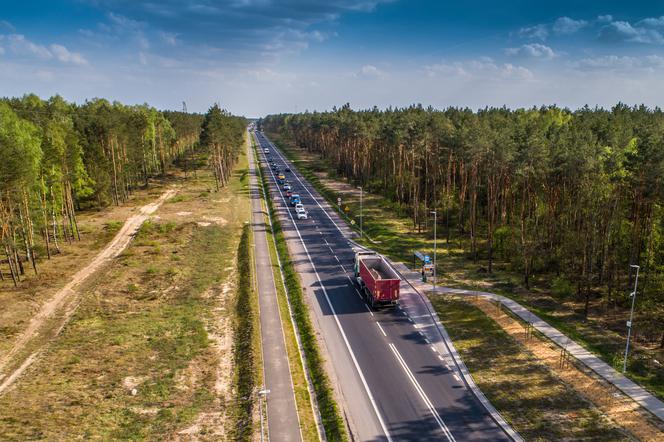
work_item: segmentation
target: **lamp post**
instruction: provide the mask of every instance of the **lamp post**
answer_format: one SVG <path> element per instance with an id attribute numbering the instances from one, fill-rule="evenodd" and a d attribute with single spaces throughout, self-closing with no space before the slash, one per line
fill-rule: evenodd
<path id="1" fill-rule="evenodd" d="M 629 321 L 627 323 L 628 332 L 625 352 L 623 364 L 623 374 L 626 372 L 628 355 L 630 343 L 635 302 L 638 283 L 638 279 L 640 267 L 637 265 L 630 265 L 630 267 L 636 269 L 636 273 L 633 293 L 629 293 L 632 298 L 630 317 Z"/>
<path id="2" fill-rule="evenodd" d="M 434 249 L 433 272 L 433 289 L 434 295 L 436 292 L 436 287 L 437 265 L 437 211 L 433 211 L 430 213 L 434 215 Z"/>

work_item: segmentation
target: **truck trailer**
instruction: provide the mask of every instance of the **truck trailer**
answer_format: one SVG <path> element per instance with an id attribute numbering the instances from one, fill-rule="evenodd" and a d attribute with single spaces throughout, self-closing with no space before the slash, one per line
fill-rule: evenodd
<path id="1" fill-rule="evenodd" d="M 360 251 L 355 254 L 354 261 L 354 270 L 356 282 L 361 292 L 372 308 L 379 306 L 396 306 L 399 299 L 401 278 L 398 274 L 387 262 L 384 257 L 374 252 L 364 251 Z"/>

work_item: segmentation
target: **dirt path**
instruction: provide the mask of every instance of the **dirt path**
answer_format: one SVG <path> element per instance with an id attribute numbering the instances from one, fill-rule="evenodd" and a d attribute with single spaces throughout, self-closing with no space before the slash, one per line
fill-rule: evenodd
<path id="1" fill-rule="evenodd" d="M 494 304 L 486 300 L 478 299 L 466 299 L 479 308 L 496 322 L 511 336 L 527 348 L 534 355 L 548 366 L 561 380 L 570 385 L 593 403 L 612 420 L 629 431 L 641 441 L 652 441 L 661 440 L 662 430 L 653 424 L 640 410 L 639 405 L 628 397 L 620 393 L 617 389 L 577 368 L 572 364 L 562 368 L 560 361 L 560 350 L 534 337 L 528 337 L 523 326 L 517 321 L 503 312 L 498 310 Z"/>
<path id="2" fill-rule="evenodd" d="M 30 321 L 27 328 L 20 334 L 8 352 L 0 358 L 0 381 L 5 380 L 0 385 L 0 395 L 7 389 L 36 358 L 36 352 L 26 357 L 19 367 L 8 373 L 4 373 L 10 364 L 17 365 L 20 361 L 16 360 L 18 356 L 26 347 L 31 340 L 39 335 L 47 321 L 52 318 L 57 311 L 64 307 L 68 307 L 61 324 L 55 331 L 54 336 L 62 329 L 73 312 L 72 301 L 75 296 L 80 285 L 107 262 L 121 253 L 131 241 L 140 227 L 159 207 L 165 201 L 177 193 L 177 189 L 170 189 L 165 192 L 155 201 L 140 208 L 139 213 L 127 219 L 123 226 L 110 243 L 84 268 L 75 273 L 71 280 L 48 301 L 43 305 L 39 311 Z"/>

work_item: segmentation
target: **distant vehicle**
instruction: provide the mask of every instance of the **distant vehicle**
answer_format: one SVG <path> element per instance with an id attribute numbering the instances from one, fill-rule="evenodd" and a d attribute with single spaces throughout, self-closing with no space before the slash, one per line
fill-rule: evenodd
<path id="1" fill-rule="evenodd" d="M 297 211 L 304 210 L 304 205 L 300 203 L 297 203 L 295 206 L 295 210 Z"/>
<path id="2" fill-rule="evenodd" d="M 308 215 L 306 211 L 302 205 L 300 203 L 299 206 L 302 206 L 298 209 L 296 209 L 296 212 L 298 220 L 303 219 L 308 219 Z"/>
<path id="3" fill-rule="evenodd" d="M 265 154 L 269 154 L 270 152 L 271 151 L 267 148 L 265 148 L 264 151 Z"/>
<path id="4" fill-rule="evenodd" d="M 283 190 L 286 191 L 287 191 L 291 190 L 291 186 L 290 184 L 286 182 L 283 186 Z"/>
<path id="5" fill-rule="evenodd" d="M 287 190 L 286 193 L 286 195 L 289 199 L 292 195 L 292 190 Z"/>
<path id="6" fill-rule="evenodd" d="M 285 172 L 291 172 L 291 169 L 288 167 L 286 167 L 285 170 Z"/>
<path id="7" fill-rule="evenodd" d="M 354 270 L 356 282 L 365 298 L 373 308 L 379 305 L 395 306 L 398 302 L 400 291 L 400 285 L 401 279 L 394 269 L 390 266 L 382 256 L 374 252 L 362 251 L 356 253 L 354 259 Z"/>
<path id="8" fill-rule="evenodd" d="M 294 207 L 298 204 L 301 203 L 301 199 L 299 195 L 297 194 L 293 194 L 290 198 L 290 205 Z"/>

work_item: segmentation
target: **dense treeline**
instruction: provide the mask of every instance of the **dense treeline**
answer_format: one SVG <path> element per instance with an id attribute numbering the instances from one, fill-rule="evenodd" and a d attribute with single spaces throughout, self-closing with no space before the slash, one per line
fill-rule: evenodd
<path id="1" fill-rule="evenodd" d="M 222 137 L 228 145 L 240 146 L 242 134 L 238 136 L 236 128 L 245 120 L 218 111 L 218 105 L 211 108 L 207 116 L 177 112 L 162 112 L 146 105 L 133 106 L 97 99 L 78 105 L 65 102 L 59 95 L 45 101 L 34 95 L 27 95 L 21 98 L 0 99 L 0 239 L 5 266 L 0 267 L 0 279 L 11 278 L 15 284 L 19 281 L 27 262 L 37 273 L 36 254 L 49 256 L 60 251 L 61 243 L 80 239 L 75 212 L 82 207 L 102 206 L 124 203 L 134 188 L 148 185 L 149 178 L 163 175 L 172 162 L 197 147 L 204 122 L 215 121 L 218 127 L 215 137 Z M 210 158 L 217 174 L 219 167 L 225 172 L 232 166 L 233 156 L 218 167 L 213 159 L 217 151 L 211 147 Z"/>
<path id="2" fill-rule="evenodd" d="M 201 143 L 208 148 L 210 155 L 209 160 L 214 174 L 217 190 L 229 181 L 232 165 L 236 162 L 241 149 L 243 139 L 244 139 L 247 122 L 244 118 L 235 117 L 215 104 L 211 107 L 206 115 L 202 125 L 203 129 L 201 135 Z"/>
<path id="3" fill-rule="evenodd" d="M 664 114 L 661 110 L 619 105 L 610 110 L 584 108 L 574 112 L 556 107 L 511 110 L 498 107 L 476 111 L 453 108 L 441 111 L 416 106 L 403 109 L 353 111 L 347 105 L 331 112 L 270 116 L 260 122 L 265 130 L 285 133 L 299 146 L 330 160 L 340 174 L 399 203 L 409 213 L 417 230 L 428 224 L 431 210 L 438 210 L 443 232 L 458 231 L 464 236 L 468 254 L 476 261 L 485 260 L 487 272 L 491 272 L 496 258 L 522 273 L 527 288 L 534 273 L 553 273 L 559 289 L 584 301 L 586 316 L 590 300 L 602 295 L 609 305 L 625 301 L 633 276 L 629 264 L 641 265 L 639 302 L 650 317 L 649 328 L 664 345 L 663 324 L 664 282 Z"/>

